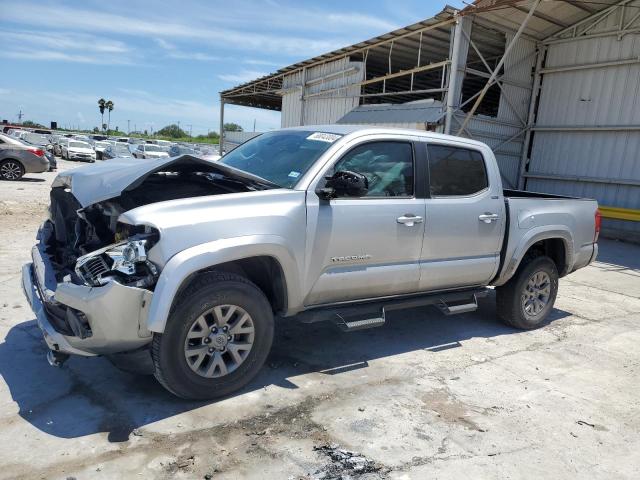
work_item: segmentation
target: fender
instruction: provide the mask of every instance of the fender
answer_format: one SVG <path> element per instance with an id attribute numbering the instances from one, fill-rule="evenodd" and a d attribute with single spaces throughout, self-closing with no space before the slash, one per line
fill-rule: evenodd
<path id="1" fill-rule="evenodd" d="M 569 272 L 573 264 L 574 254 L 573 247 L 574 243 L 573 234 L 567 226 L 559 225 L 546 225 L 531 229 L 523 236 L 515 247 L 512 254 L 505 260 L 503 269 L 496 281 L 492 282 L 493 285 L 500 286 L 507 282 L 513 275 L 519 266 L 525 254 L 532 245 L 542 240 L 553 239 L 559 238 L 563 241 L 565 248 L 565 260 Z"/>
<path id="2" fill-rule="evenodd" d="M 192 274 L 200 270 L 234 260 L 258 256 L 270 256 L 279 262 L 283 270 L 286 280 L 288 307 L 300 303 L 298 264 L 292 252 L 288 247 L 285 239 L 276 235 L 250 235 L 240 237 L 226 238 L 198 245 L 178 253 L 169 260 L 162 271 L 153 294 L 147 320 L 147 327 L 151 332 L 163 333 L 174 298 L 184 281 Z"/>

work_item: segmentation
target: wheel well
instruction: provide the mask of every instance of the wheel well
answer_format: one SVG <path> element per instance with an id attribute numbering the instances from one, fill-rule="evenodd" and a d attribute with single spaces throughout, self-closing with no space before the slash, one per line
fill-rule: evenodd
<path id="1" fill-rule="evenodd" d="M 558 272 L 560 277 L 566 275 L 567 264 L 566 257 L 566 248 L 564 240 L 560 238 L 551 238 L 547 239 L 541 240 L 531 245 L 525 256 L 532 258 L 544 255 L 552 259 L 556 266 Z"/>
<path id="2" fill-rule="evenodd" d="M 220 264 L 195 272 L 184 281 L 176 295 L 178 299 L 180 294 L 197 276 L 205 275 L 209 272 L 214 271 L 221 271 L 241 275 L 249 280 L 262 290 L 272 307 L 273 312 L 276 313 L 286 310 L 287 304 L 287 299 L 286 280 L 281 266 L 277 260 L 269 256 L 258 256 L 233 261 Z"/>
<path id="3" fill-rule="evenodd" d="M 11 157 L 7 157 L 9 158 L 2 158 L 4 159 L 0 160 L 0 164 L 4 163 L 8 161 L 12 161 L 16 162 L 21 165 L 21 166 L 24 170 L 24 165 L 19 159 Z"/>

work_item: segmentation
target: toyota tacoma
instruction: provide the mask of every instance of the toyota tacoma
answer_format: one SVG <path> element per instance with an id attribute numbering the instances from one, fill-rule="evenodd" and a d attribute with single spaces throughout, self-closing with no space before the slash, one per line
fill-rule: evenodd
<path id="1" fill-rule="evenodd" d="M 121 367 L 153 373 L 162 385 L 179 397 L 196 399 L 221 397 L 240 388 L 257 374 L 271 349 L 275 320 L 288 316 L 306 323 L 329 319 L 346 331 L 382 326 L 391 310 L 432 304 L 448 315 L 476 310 L 478 299 L 494 289 L 499 319 L 516 328 L 529 329 L 543 325 L 555 303 L 559 278 L 589 264 L 596 257 L 600 218 L 597 201 L 504 189 L 495 156 L 487 145 L 473 140 L 427 132 L 326 124 L 264 133 L 238 147 L 216 162 L 190 156 L 143 160 L 120 159 L 61 172 L 52 185 L 50 215 L 39 230 L 31 261 L 23 267 L 22 284 L 49 349 L 49 362 L 58 366 L 71 355 L 105 355 Z"/>

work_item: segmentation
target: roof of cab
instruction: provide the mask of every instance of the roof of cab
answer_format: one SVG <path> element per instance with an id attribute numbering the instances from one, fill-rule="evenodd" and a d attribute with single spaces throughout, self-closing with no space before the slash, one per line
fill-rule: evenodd
<path id="1" fill-rule="evenodd" d="M 379 127 L 368 125 L 332 124 L 325 124 L 323 125 L 309 125 L 297 127 L 291 127 L 282 129 L 283 131 L 290 130 L 331 133 L 345 136 L 348 135 L 356 136 L 372 134 L 389 133 L 395 133 L 428 138 L 436 140 L 445 140 L 457 143 L 462 143 L 486 147 L 486 143 L 462 137 L 421 130 L 397 128 L 391 127 Z"/>

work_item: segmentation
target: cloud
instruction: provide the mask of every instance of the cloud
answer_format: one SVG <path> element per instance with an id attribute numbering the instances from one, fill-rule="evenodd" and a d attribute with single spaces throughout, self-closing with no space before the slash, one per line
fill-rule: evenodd
<path id="1" fill-rule="evenodd" d="M 222 80 L 227 82 L 238 83 L 243 83 L 268 75 L 268 74 L 263 72 L 250 70 L 244 70 L 240 72 L 232 74 L 224 74 L 218 75 L 218 78 Z"/>
<path id="2" fill-rule="evenodd" d="M 12 92 L 9 89 L 1 88 L 0 89 L 0 95 L 8 95 Z"/>
<path id="3" fill-rule="evenodd" d="M 54 24 L 58 28 L 72 29 L 76 31 L 98 32 L 159 38 L 178 38 L 209 41 L 235 49 L 270 51 L 288 54 L 307 55 L 337 48 L 343 43 L 327 38 L 312 39 L 294 36 L 233 30 L 223 28 L 171 22 L 166 21 L 162 18 L 128 16 L 56 5 L 38 5 L 20 2 L 3 4 L 3 21 L 16 22 L 31 25 L 49 26 Z"/>
<path id="4" fill-rule="evenodd" d="M 56 51 L 39 50 L 23 48 L 18 48 L 10 51 L 4 50 L 0 50 L 0 57 L 22 60 L 49 61 L 60 61 L 78 63 L 96 64 L 105 65 L 129 65 L 133 63 L 128 59 L 109 56 L 103 56 L 99 58 L 95 56 L 74 54 L 67 53 Z"/>
<path id="5" fill-rule="evenodd" d="M 129 48 L 123 42 L 87 34 L 72 33 L 49 32 L 40 30 L 36 31 L 20 30 L 0 30 L 0 41 L 4 44 L 9 42 L 22 45 L 26 44 L 58 50 L 70 50 L 104 53 L 124 53 L 129 52 Z"/>
<path id="6" fill-rule="evenodd" d="M 278 66 L 278 67 L 282 66 L 281 63 L 265 60 L 250 59 L 246 59 L 242 61 L 242 63 L 250 65 L 254 65 L 273 66 Z"/>
<path id="7" fill-rule="evenodd" d="M 0 57 L 22 60 L 49 61 L 59 61 L 79 63 L 106 64 L 114 64 L 127 65 L 133 63 L 129 48 L 123 42 L 108 39 L 88 34 L 52 32 L 47 31 L 9 30 L 0 30 L 0 43 L 3 47 L 0 51 Z"/>
<path id="8" fill-rule="evenodd" d="M 165 51 L 165 55 L 170 58 L 186 60 L 207 61 L 220 61 L 225 59 L 222 57 L 205 53 L 192 51 L 185 51 L 180 49 L 175 45 L 161 38 L 155 38 L 154 41 Z"/>

